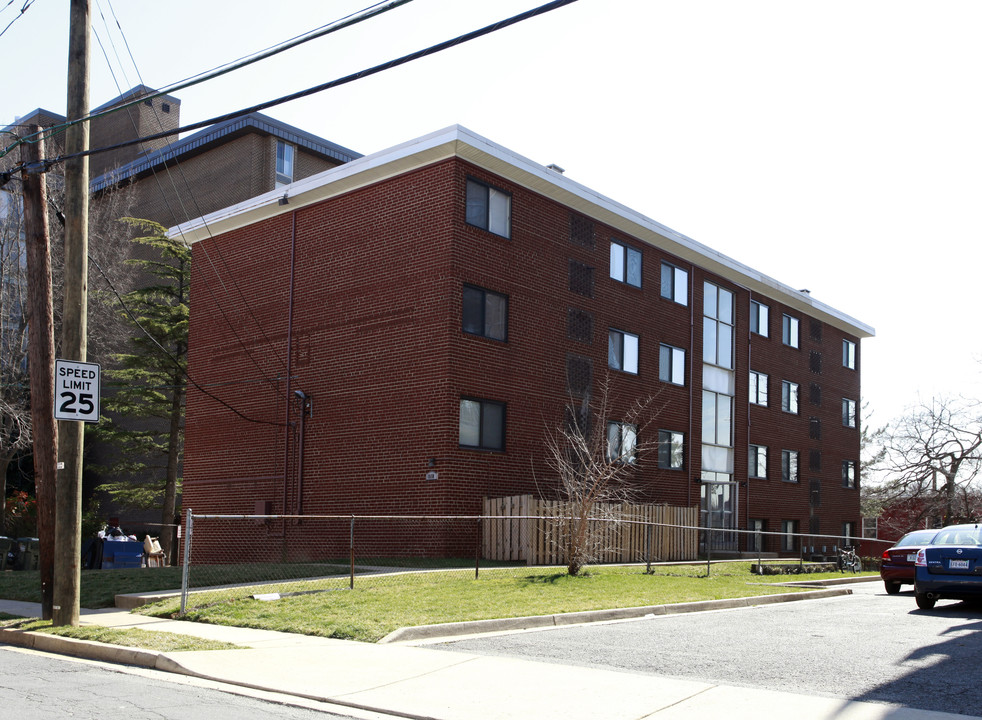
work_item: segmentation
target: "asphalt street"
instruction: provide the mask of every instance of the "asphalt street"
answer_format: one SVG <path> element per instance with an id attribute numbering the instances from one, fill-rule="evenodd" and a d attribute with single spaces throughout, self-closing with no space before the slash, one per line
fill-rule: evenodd
<path id="1" fill-rule="evenodd" d="M 880 583 L 853 584 L 854 595 L 827 599 L 685 615 L 651 617 L 638 620 L 474 638 L 440 644 L 435 647 L 472 653 L 500 655 L 761 688 L 878 702 L 892 702 L 915 708 L 976 715 L 982 714 L 982 687 L 977 674 L 982 662 L 982 607 L 944 600 L 931 612 L 917 610 L 911 590 L 889 597 Z"/>
<path id="2" fill-rule="evenodd" d="M 78 720 L 239 720 L 243 718 L 268 718 L 272 720 L 353 720 L 354 716 L 326 713 L 318 707 L 323 704 L 292 697 L 244 690 L 230 686 L 157 671 L 75 659 L 62 659 L 49 654 L 0 646 L 0 717 L 22 720 L 56 720 L 63 717 Z"/>

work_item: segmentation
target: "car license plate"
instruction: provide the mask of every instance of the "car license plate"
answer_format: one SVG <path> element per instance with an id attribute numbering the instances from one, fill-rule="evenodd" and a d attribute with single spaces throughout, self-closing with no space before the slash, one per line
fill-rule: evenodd
<path id="1" fill-rule="evenodd" d="M 953 570 L 958 569 L 969 569 L 969 560 L 959 560 L 953 559 L 949 561 L 949 569 Z"/>
<path id="2" fill-rule="evenodd" d="M 916 562 L 917 554 L 915 553 L 908 553 L 906 556 L 906 561 L 911 563 Z"/>

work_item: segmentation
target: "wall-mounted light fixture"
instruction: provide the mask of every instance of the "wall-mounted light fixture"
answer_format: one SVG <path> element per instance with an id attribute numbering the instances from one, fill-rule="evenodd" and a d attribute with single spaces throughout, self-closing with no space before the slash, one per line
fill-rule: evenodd
<path id="1" fill-rule="evenodd" d="M 283 196 L 279 199 L 278 203 L 280 206 L 284 206 L 289 204 L 288 193 L 284 192 Z"/>

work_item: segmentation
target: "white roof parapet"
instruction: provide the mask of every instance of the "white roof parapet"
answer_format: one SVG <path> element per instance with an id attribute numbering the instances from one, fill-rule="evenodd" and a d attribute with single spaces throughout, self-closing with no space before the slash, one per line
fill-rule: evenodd
<path id="1" fill-rule="evenodd" d="M 732 282 L 823 320 L 861 338 L 875 336 L 874 328 L 812 298 L 809 293 L 794 289 L 562 175 L 466 129 L 455 125 L 347 163 L 170 229 L 170 234 L 180 234 L 190 243 L 266 219 L 455 156 L 465 160 L 661 249 Z M 279 204 L 285 193 L 289 200 L 288 206 Z"/>

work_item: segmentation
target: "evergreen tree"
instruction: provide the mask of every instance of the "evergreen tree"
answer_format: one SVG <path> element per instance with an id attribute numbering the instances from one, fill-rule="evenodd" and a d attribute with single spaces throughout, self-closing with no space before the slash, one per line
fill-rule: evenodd
<path id="1" fill-rule="evenodd" d="M 177 510 L 177 496 L 180 486 L 179 469 L 183 446 L 189 308 L 190 250 L 180 238 L 168 238 L 164 227 L 151 221 L 124 218 L 144 235 L 133 239 L 139 246 L 129 261 L 138 271 L 137 288 L 122 296 L 125 318 L 135 331 L 129 342 L 129 351 L 115 355 L 117 367 L 106 372 L 108 392 L 103 401 L 103 409 L 109 413 L 95 432 L 119 450 L 106 472 L 117 480 L 99 486 L 123 506 L 148 509 L 160 508 L 162 524 L 172 524 Z M 161 533 L 161 541 L 166 554 L 171 552 L 169 533 Z"/>

